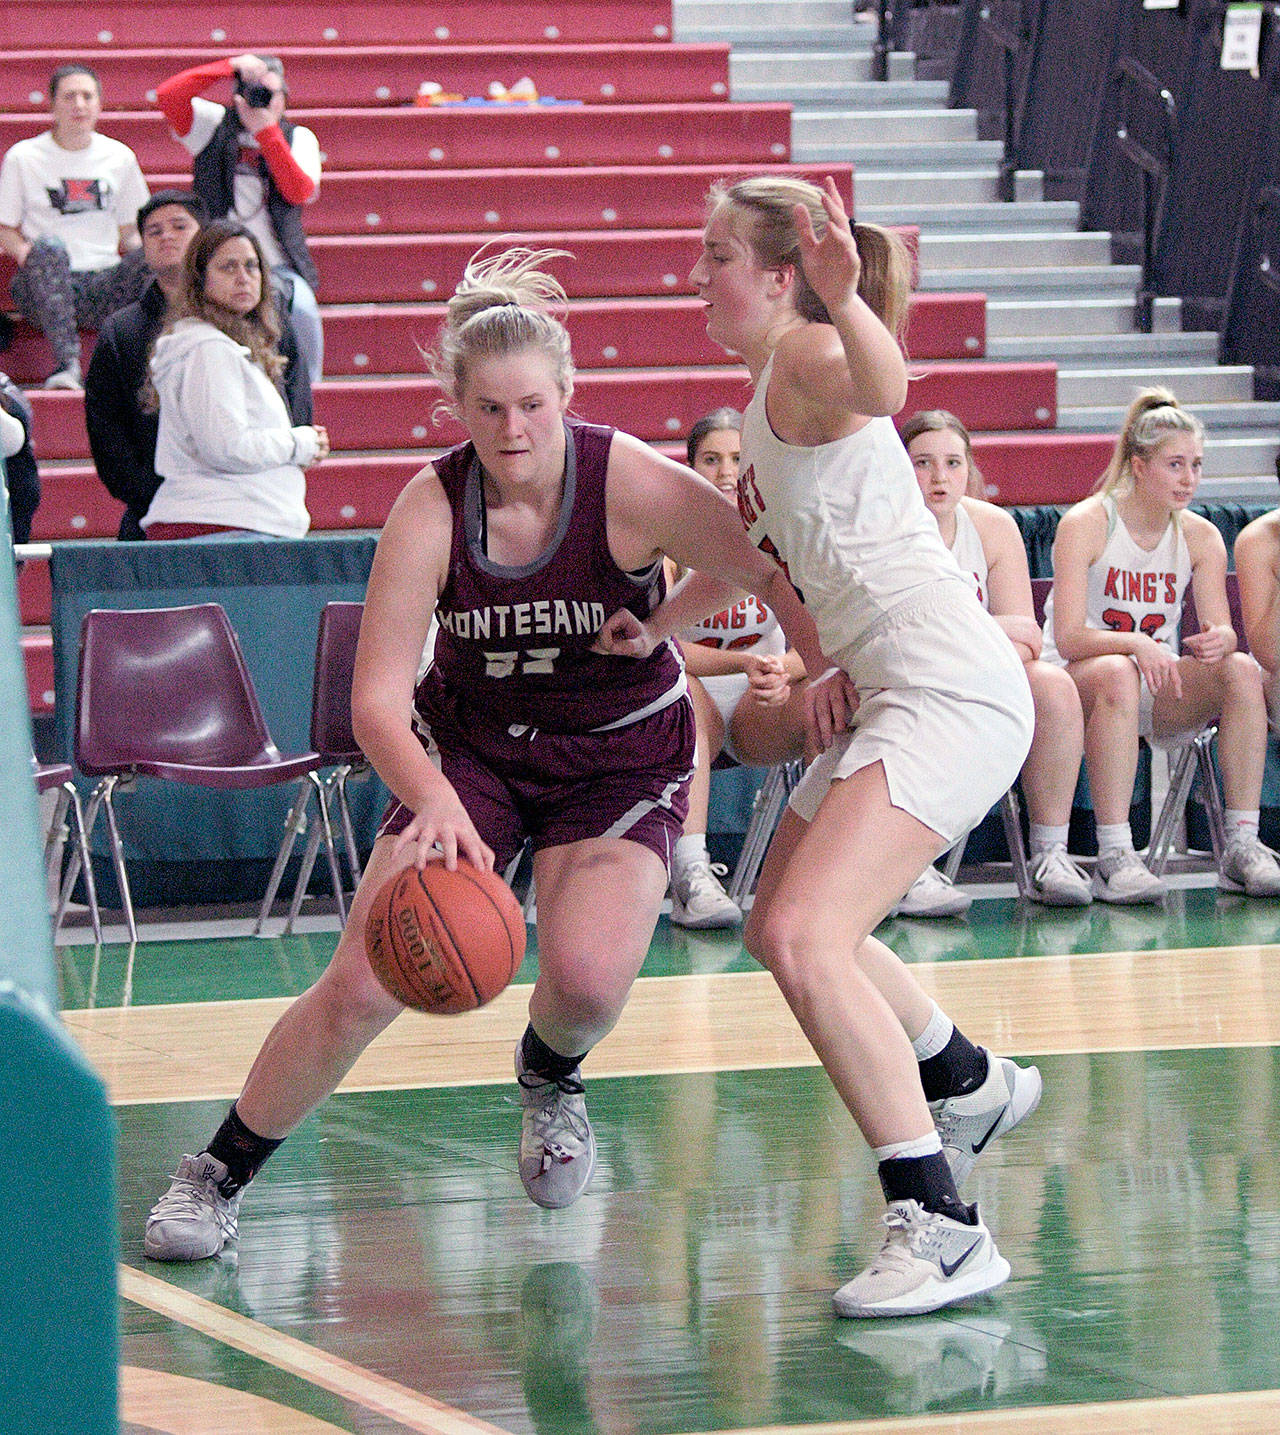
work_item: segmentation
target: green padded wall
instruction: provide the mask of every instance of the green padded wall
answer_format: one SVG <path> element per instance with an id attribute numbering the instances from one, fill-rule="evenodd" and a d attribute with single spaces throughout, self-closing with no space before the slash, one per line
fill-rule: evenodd
<path id="1" fill-rule="evenodd" d="M 116 1435 L 118 1339 L 115 1130 L 104 1087 L 60 1024 L 50 922 L 45 901 L 37 798 L 31 775 L 31 735 L 13 566 L 0 556 L 0 880 L 4 896 L 0 935 L 0 1191 L 0 1263 L 8 1289 L 0 1308 L 0 1431 L 52 1435 Z M 0 504 L 0 543 L 11 546 L 6 504 Z"/>

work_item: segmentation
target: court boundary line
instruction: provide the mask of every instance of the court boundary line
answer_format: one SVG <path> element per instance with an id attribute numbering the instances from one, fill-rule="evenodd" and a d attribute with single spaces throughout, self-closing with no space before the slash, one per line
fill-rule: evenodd
<path id="1" fill-rule="evenodd" d="M 500 1428 L 367 1369 L 123 1263 L 119 1267 L 119 1288 L 121 1297 L 372 1412 L 397 1421 L 404 1429 L 423 1435 L 509 1435 Z"/>

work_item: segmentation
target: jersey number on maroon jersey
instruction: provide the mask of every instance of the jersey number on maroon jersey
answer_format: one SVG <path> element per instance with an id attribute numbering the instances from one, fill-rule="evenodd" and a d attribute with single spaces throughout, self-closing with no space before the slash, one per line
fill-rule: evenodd
<path id="1" fill-rule="evenodd" d="M 485 677 L 499 679 L 513 676 L 517 671 L 523 676 L 552 674 L 555 662 L 561 651 L 559 647 L 542 648 L 532 648 L 524 651 L 523 655 L 518 651 L 485 653 L 486 664 Z"/>

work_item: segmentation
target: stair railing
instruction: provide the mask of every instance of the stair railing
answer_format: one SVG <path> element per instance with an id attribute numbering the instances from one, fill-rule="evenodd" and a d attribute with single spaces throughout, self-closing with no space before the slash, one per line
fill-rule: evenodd
<path id="1" fill-rule="evenodd" d="M 1151 333 L 1153 324 L 1155 291 L 1155 248 L 1164 210 L 1172 159 L 1176 117 L 1176 104 L 1172 93 L 1148 70 L 1133 57 L 1125 57 L 1116 65 L 1109 82 L 1117 94 L 1116 112 L 1118 116 L 1114 139 L 1117 148 L 1140 172 L 1142 184 L 1142 271 L 1135 312 L 1135 325 L 1140 332 Z M 1158 120 L 1160 153 L 1153 153 L 1133 136 L 1131 122 L 1132 113 L 1125 101 L 1142 97 L 1153 102 L 1152 109 Z"/>

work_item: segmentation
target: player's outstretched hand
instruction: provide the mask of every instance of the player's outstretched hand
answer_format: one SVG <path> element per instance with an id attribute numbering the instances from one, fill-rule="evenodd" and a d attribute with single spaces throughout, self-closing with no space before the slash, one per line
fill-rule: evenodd
<path id="1" fill-rule="evenodd" d="M 809 211 L 803 203 L 794 206 L 794 215 L 804 274 L 810 285 L 832 313 L 857 293 L 861 270 L 861 261 L 850 223 L 834 179 L 828 176 L 822 186 L 822 202 L 829 221 L 821 238 L 816 235 Z"/>

